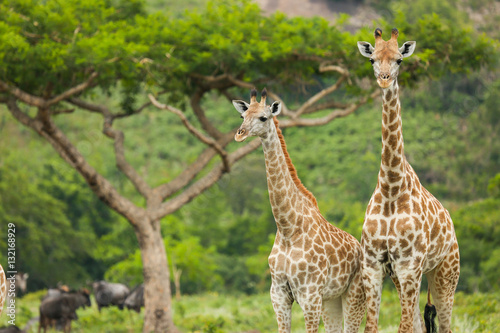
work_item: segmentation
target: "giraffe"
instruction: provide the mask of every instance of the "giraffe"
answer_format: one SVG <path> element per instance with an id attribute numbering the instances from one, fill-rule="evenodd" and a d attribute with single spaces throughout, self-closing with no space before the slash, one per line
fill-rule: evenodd
<path id="1" fill-rule="evenodd" d="M 271 105 L 266 105 L 267 90 L 262 91 L 260 104 L 256 99 L 257 92 L 254 88 L 251 92 L 250 104 L 240 100 L 232 101 L 244 120 L 234 138 L 239 143 L 251 136 L 259 136 L 264 150 L 267 179 L 270 201 L 277 228 L 275 241 L 269 259 L 272 284 L 270 294 L 280 333 L 291 332 L 291 312 L 293 301 L 297 302 L 303 310 L 307 333 L 317 332 L 322 317 L 326 332 L 358 332 L 365 310 L 365 301 L 360 269 L 361 249 L 360 243 L 351 235 L 327 222 L 320 212 L 315 198 L 300 181 L 287 151 L 285 142 L 276 117 L 281 111 L 281 104 L 278 100 Z M 341 327 L 344 319 L 344 331 Z"/>
<path id="2" fill-rule="evenodd" d="M 3 268 L 0 264 L 0 315 L 1 315 L 7 295 L 7 282 L 5 273 Z"/>
<path id="3" fill-rule="evenodd" d="M 367 303 L 367 323 L 364 332 L 377 332 L 382 283 L 385 276 L 390 275 L 399 294 L 401 309 L 401 318 L 398 332 L 426 332 L 419 309 L 418 302 L 423 273 L 427 276 L 430 292 L 433 296 L 439 322 L 439 332 L 446 333 L 451 332 L 450 328 L 453 300 L 460 272 L 459 250 L 453 224 L 449 213 L 434 196 L 421 185 L 418 177 L 406 159 L 404 153 L 401 112 L 397 79 L 399 68 L 403 58 L 408 57 L 414 52 L 416 43 L 412 41 L 406 42 L 399 49 L 397 44 L 398 30 L 393 28 L 391 39 L 384 42 L 381 29 L 375 29 L 375 48 L 369 42 L 358 42 L 358 48 L 362 55 L 369 58 L 373 66 L 378 85 L 382 88 L 383 107 L 382 118 L 382 143 L 381 164 L 376 187 L 367 207 L 363 228 L 361 245 L 363 249 L 362 274 Z"/>

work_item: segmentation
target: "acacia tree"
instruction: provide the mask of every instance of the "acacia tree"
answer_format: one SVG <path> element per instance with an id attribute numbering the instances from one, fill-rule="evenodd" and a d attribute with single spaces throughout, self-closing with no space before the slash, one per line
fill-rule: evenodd
<path id="1" fill-rule="evenodd" d="M 172 318 L 168 263 L 160 228 L 160 219 L 176 211 L 214 184 L 237 162 L 259 146 L 260 140 L 254 140 L 236 149 L 227 149 L 236 129 L 223 131 L 207 113 L 203 102 L 208 94 L 216 92 L 230 99 L 253 86 L 267 86 L 272 98 L 283 101 L 278 94 L 288 91 L 282 87 L 305 90 L 309 98 L 293 99 L 294 105 L 283 105 L 281 127 L 324 125 L 336 118 L 349 115 L 378 93 L 372 86 L 364 86 L 359 79 L 369 73 L 370 65 L 357 57 L 356 40 L 370 38 L 369 29 L 356 36 L 346 33 L 322 19 L 289 19 L 281 14 L 264 17 L 257 6 L 246 0 L 210 1 L 205 12 L 190 14 L 180 19 L 173 19 L 163 14 L 146 14 L 141 1 L 79 0 L 54 1 L 8 0 L 0 4 L 0 100 L 17 121 L 39 134 L 73 168 L 82 176 L 95 194 L 112 209 L 126 218 L 135 231 L 141 252 L 145 289 L 145 305 L 144 332 L 170 332 L 175 330 Z M 175 178 L 154 187 L 126 159 L 124 146 L 125 134 L 114 126 L 115 122 L 125 117 L 134 117 L 156 107 L 176 114 L 189 133 L 206 145 L 206 149 Z M 98 113 L 102 118 L 102 132 L 113 144 L 117 167 L 144 200 L 142 206 L 122 193 L 82 155 L 57 123 L 56 117 L 70 117 L 75 108 L 87 112 Z M 423 76 L 442 71 L 440 54 L 447 51 L 442 44 L 453 43 L 459 45 L 469 37 L 469 32 L 461 31 L 454 40 L 446 40 L 446 33 L 441 30 L 440 39 L 429 40 L 412 59 L 404 81 L 414 82 L 419 73 Z M 467 45 L 469 51 L 486 57 L 488 45 L 486 40 Z M 119 107 L 98 102 L 93 96 L 103 92 L 120 101 Z M 480 60 L 474 62 L 458 68 L 464 70 L 480 66 Z M 197 123 L 190 122 L 187 115 L 191 111 Z M 439 25 L 439 18 L 433 18 L 434 25 Z M 149 93 L 149 102 L 143 97 Z"/>

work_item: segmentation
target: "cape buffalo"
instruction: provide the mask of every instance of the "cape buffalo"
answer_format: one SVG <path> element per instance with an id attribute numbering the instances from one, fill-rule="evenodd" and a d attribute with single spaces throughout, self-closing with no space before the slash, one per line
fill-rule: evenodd
<path id="1" fill-rule="evenodd" d="M 111 283 L 104 281 L 93 282 L 94 295 L 100 312 L 101 308 L 114 305 L 120 307 L 118 308 L 123 309 L 123 304 L 126 298 L 130 292 L 129 288 L 122 284 L 116 283 Z"/>
<path id="2" fill-rule="evenodd" d="M 145 285 L 141 284 L 132 290 L 132 291 L 125 300 L 124 305 L 126 308 L 134 310 L 137 312 L 140 312 L 141 307 L 144 307 L 144 286 Z"/>
<path id="3" fill-rule="evenodd" d="M 64 332 L 71 332 L 71 320 L 75 320 L 78 319 L 76 311 L 79 307 L 91 306 L 90 298 L 90 294 L 86 289 L 76 292 L 63 293 L 59 295 L 45 298 L 40 305 L 40 311 L 39 326 L 38 333 L 43 329 L 44 333 L 48 327 L 53 325 L 59 321 L 63 323 L 63 328 Z"/>

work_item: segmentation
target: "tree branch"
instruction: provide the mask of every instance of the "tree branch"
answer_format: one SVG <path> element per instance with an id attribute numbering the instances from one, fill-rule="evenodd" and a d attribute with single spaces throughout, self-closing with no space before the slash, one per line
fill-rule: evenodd
<path id="1" fill-rule="evenodd" d="M 97 72 L 93 72 L 86 81 L 70 89 L 51 99 L 47 100 L 45 105 L 43 106 L 46 108 L 50 107 L 50 106 L 55 104 L 72 96 L 80 93 L 86 89 L 90 86 L 92 81 L 99 75 Z"/>
<path id="2" fill-rule="evenodd" d="M 148 96 L 153 105 L 160 109 L 169 111 L 177 115 L 181 120 L 184 125 L 188 130 L 191 133 L 203 143 L 215 149 L 221 157 L 224 167 L 224 172 L 230 172 L 230 167 L 228 159 L 228 155 L 224 148 L 219 145 L 215 140 L 204 135 L 193 126 L 186 117 L 183 112 L 169 105 L 161 104 L 155 99 L 153 95 L 148 94 Z"/>
<path id="3" fill-rule="evenodd" d="M 53 115 L 65 114 L 72 113 L 76 110 L 74 109 L 64 109 L 62 110 L 54 110 L 50 111 L 50 114 Z"/>
<path id="4" fill-rule="evenodd" d="M 32 106 L 39 107 L 44 107 L 46 101 L 42 98 L 29 94 L 16 87 L 14 87 L 0 80 L 0 88 L 2 91 L 6 91 L 8 92 L 15 97 L 25 103 Z"/>
<path id="5" fill-rule="evenodd" d="M 69 140 L 51 120 L 49 116 L 41 116 L 34 119 L 28 116 L 21 111 L 14 99 L 10 99 L 7 103 L 8 108 L 12 115 L 22 124 L 30 128 L 49 141 L 59 155 L 81 174 L 95 194 L 110 207 L 128 219 L 134 226 L 139 217 L 144 215 L 144 211 L 122 196 L 118 192 L 109 181 L 97 172 L 93 167 L 89 165 L 85 159 Z M 44 110 L 39 110 L 40 114 Z"/>
<path id="6" fill-rule="evenodd" d="M 323 103 L 314 105 L 307 108 L 303 113 L 304 114 L 308 114 L 317 112 L 323 110 L 334 108 L 340 109 L 344 109 L 349 107 L 349 104 L 341 103 L 340 103 L 333 100 L 331 101 L 327 101 Z"/>
<path id="7" fill-rule="evenodd" d="M 103 114 L 104 116 L 108 116 L 110 114 L 109 110 L 105 107 L 100 105 L 93 104 L 83 100 L 76 98 L 70 98 L 66 100 L 72 104 L 88 111 Z"/>
<path id="8" fill-rule="evenodd" d="M 132 112 L 128 113 L 121 113 L 113 114 L 113 119 L 115 119 L 124 118 L 129 116 L 138 114 L 140 113 L 146 108 L 152 104 L 151 102 L 146 102 L 148 103 L 145 103 L 140 107 Z"/>
<path id="9" fill-rule="evenodd" d="M 127 161 L 125 157 L 124 146 L 124 135 L 122 131 L 116 130 L 112 128 L 112 120 L 108 118 L 105 120 L 103 128 L 103 133 L 110 138 L 114 140 L 114 145 L 116 164 L 119 170 L 121 170 L 132 183 L 138 192 L 142 195 L 148 200 L 151 199 L 153 193 L 151 187 L 147 183 L 140 175 Z"/>
<path id="10" fill-rule="evenodd" d="M 114 141 L 114 147 L 116 164 L 119 170 L 123 172 L 127 178 L 131 181 L 134 186 L 139 193 L 149 200 L 153 194 L 153 190 L 134 168 L 126 160 L 124 148 L 124 136 L 123 132 L 112 128 L 112 126 L 115 116 L 110 112 L 108 108 L 100 105 L 96 105 L 76 98 L 70 98 L 69 102 L 79 107 L 87 110 L 93 112 L 101 113 L 104 116 L 103 133 Z"/>
<path id="11" fill-rule="evenodd" d="M 358 103 L 353 103 L 347 107 L 343 109 L 338 109 L 333 111 L 326 116 L 318 118 L 297 118 L 287 119 L 280 121 L 280 127 L 284 128 L 288 127 L 301 126 L 308 126 L 306 127 L 318 126 L 326 124 L 336 118 L 344 117 L 352 113 L 365 103 L 371 98 L 378 96 L 379 92 L 375 91 L 368 97 L 362 98 Z"/>
<path id="12" fill-rule="evenodd" d="M 162 201 L 171 196 L 191 182 L 208 164 L 217 153 L 211 146 L 204 151 L 200 154 L 196 161 L 192 163 L 180 174 L 176 178 L 165 184 L 159 186 L 155 188 L 155 192 L 159 193 L 162 199 Z M 222 138 L 217 141 L 220 146 L 224 147 L 233 140 L 236 129 L 232 131 L 225 134 Z"/>
<path id="13" fill-rule="evenodd" d="M 201 106 L 201 100 L 205 92 L 204 90 L 199 89 L 190 97 L 190 103 L 194 113 L 198 119 L 202 127 L 212 138 L 219 139 L 223 134 L 214 126 L 212 124 L 207 118 L 203 109 Z"/>
<path id="14" fill-rule="evenodd" d="M 267 94 L 272 98 L 277 101 L 280 101 L 282 105 L 282 109 L 281 113 L 285 116 L 290 116 L 293 114 L 289 109 L 284 101 L 276 94 L 271 91 L 267 91 Z M 228 79 L 235 85 L 239 87 L 251 89 L 255 87 L 255 85 L 241 80 L 239 80 L 231 76 L 228 76 Z"/>
<path id="15" fill-rule="evenodd" d="M 200 154 L 196 161 L 192 163 L 180 174 L 174 179 L 153 189 L 152 195 L 153 197 L 159 195 L 162 201 L 171 196 L 187 185 L 206 167 L 213 157 L 217 155 L 217 151 L 211 147 Z M 87 102 L 76 98 L 72 98 L 67 100 L 74 105 L 92 112 L 100 113 L 109 118 L 113 116 L 110 111 L 105 107 Z M 220 147 L 224 147 L 233 139 L 236 129 L 235 129 L 223 135 L 217 142 Z"/>
<path id="16" fill-rule="evenodd" d="M 327 65 L 326 63 L 322 63 L 319 67 L 319 71 L 322 73 L 330 71 L 335 71 L 342 75 L 343 76 L 349 76 L 349 71 L 346 69 L 342 67 L 335 65 Z"/>
<path id="17" fill-rule="evenodd" d="M 14 87 L 6 83 L 7 82 L 0 81 L 0 89 L 6 91 L 7 91 L 21 101 L 29 105 L 37 107 L 43 109 L 47 109 L 51 106 L 74 95 L 79 93 L 89 87 L 93 79 L 98 76 L 98 72 L 93 72 L 88 79 L 84 82 L 74 87 L 51 99 L 44 99 L 27 93 L 16 87 Z"/>
<path id="18" fill-rule="evenodd" d="M 221 163 L 216 164 L 210 172 L 194 183 L 176 197 L 165 202 L 158 207 L 148 211 L 154 220 L 172 213 L 176 211 L 217 182 L 221 178 L 224 173 L 224 167 Z M 231 166 L 233 164 L 260 146 L 262 140 L 258 139 L 254 139 L 249 143 L 230 154 L 229 153 L 228 159 Z"/>
<path id="19" fill-rule="evenodd" d="M 297 118 L 301 115 L 309 108 L 321 99 L 327 95 L 337 90 L 340 86 L 346 79 L 349 72 L 345 72 L 348 73 L 343 75 L 336 81 L 336 83 L 327 88 L 324 89 L 313 96 L 304 103 L 302 105 L 298 110 L 292 113 L 291 117 L 293 118 Z"/>

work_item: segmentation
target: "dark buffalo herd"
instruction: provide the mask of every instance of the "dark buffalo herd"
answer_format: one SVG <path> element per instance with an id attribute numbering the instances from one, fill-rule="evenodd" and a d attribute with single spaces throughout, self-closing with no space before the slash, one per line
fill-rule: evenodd
<path id="1" fill-rule="evenodd" d="M 84 289 L 74 292 L 61 292 L 58 294 L 50 295 L 46 295 L 42 301 L 40 307 L 39 327 L 38 332 L 42 330 L 45 332 L 47 328 L 53 326 L 62 328 L 64 332 L 71 332 L 71 321 L 78 319 L 76 312 L 77 309 L 81 307 L 91 306 L 90 298 L 90 294 L 88 290 Z"/>
<path id="2" fill-rule="evenodd" d="M 45 331 L 49 328 L 54 328 L 69 332 L 71 331 L 71 321 L 78 319 L 77 312 L 77 308 L 91 306 L 90 293 L 87 289 L 83 289 L 76 291 L 71 291 L 67 286 L 59 286 L 61 287 L 48 289 L 47 293 L 42 299 L 40 307 L 39 325 L 38 332 Z M 92 284 L 94 296 L 99 312 L 103 307 L 116 306 L 121 309 L 126 308 L 139 312 L 144 305 L 144 288 L 143 284 L 138 285 L 131 291 L 127 286 L 117 283 L 111 283 L 104 281 L 99 281 Z M 17 327 L 8 327 L 9 331 L 4 331 L 0 328 L 0 333 L 5 332 L 16 332 Z"/>

